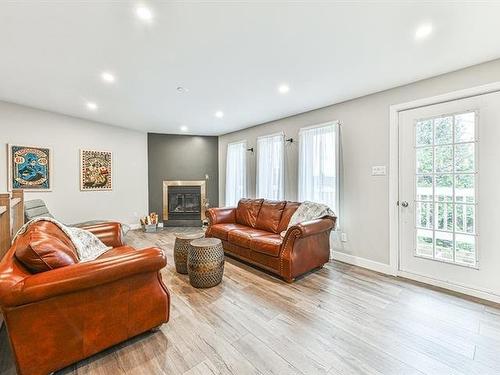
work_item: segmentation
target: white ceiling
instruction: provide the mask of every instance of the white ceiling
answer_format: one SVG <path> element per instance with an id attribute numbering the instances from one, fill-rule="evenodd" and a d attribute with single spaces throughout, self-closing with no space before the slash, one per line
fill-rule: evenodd
<path id="1" fill-rule="evenodd" d="M 138 2 L 108 1 L 2 1 L 0 5 L 0 99 L 115 125 L 152 132 L 181 133 L 180 126 L 188 126 L 189 133 L 218 135 L 400 85 L 500 57 L 500 2 L 408 2 L 400 1 L 306 2 L 209 2 L 205 1 L 181 2 L 156 1 L 144 2 L 155 14 L 151 24 L 138 20 L 134 12 Z M 428 40 L 415 42 L 415 29 L 424 22 L 431 22 L 435 30 Z M 98 75 L 104 70 L 113 72 L 118 78 L 115 84 L 104 84 Z M 276 87 L 287 82 L 292 90 L 286 95 L 279 94 Z M 85 105 L 90 99 L 99 105 L 99 111 L 90 112 Z M 189 93 L 177 93 L 177 86 L 188 87 Z M 225 111 L 223 120 L 214 117 L 217 110 Z"/>

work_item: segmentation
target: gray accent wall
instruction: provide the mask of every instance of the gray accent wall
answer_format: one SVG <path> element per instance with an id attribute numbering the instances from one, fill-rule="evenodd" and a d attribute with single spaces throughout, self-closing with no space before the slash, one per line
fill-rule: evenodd
<path id="1" fill-rule="evenodd" d="M 218 136 L 201 136 L 179 135 L 148 133 L 148 157 L 149 211 L 158 213 L 162 222 L 163 196 L 163 181 L 170 180 L 205 180 L 205 174 L 209 176 L 207 183 L 207 194 L 211 207 L 217 207 L 219 199 L 218 154 Z"/>

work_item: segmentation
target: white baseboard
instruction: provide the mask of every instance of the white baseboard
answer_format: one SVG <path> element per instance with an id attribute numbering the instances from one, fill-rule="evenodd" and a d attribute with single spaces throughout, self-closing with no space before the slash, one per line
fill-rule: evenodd
<path id="1" fill-rule="evenodd" d="M 344 253 L 331 250 L 332 259 L 385 274 L 405 278 L 433 286 L 475 297 L 500 304 L 500 296 L 487 291 L 476 289 L 461 285 L 438 280 L 404 271 L 400 271 L 394 272 L 390 265 L 378 262 Z"/>
<path id="2" fill-rule="evenodd" d="M 389 264 L 386 264 L 364 258 L 359 257 L 344 253 L 332 250 L 331 253 L 332 259 L 371 270 L 389 275 L 393 275 L 392 269 Z"/>
<path id="3" fill-rule="evenodd" d="M 446 289 L 463 294 L 498 303 L 500 303 L 500 296 L 496 294 L 483 290 L 471 288 L 466 286 L 454 283 L 447 282 L 424 276 L 404 271 L 398 271 L 397 277 L 398 276 L 434 286 L 441 288 Z"/>

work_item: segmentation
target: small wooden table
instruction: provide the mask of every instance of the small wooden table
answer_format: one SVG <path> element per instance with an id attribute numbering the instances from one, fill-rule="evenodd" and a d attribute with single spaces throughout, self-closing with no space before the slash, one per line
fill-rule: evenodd
<path id="1" fill-rule="evenodd" d="M 188 274 L 187 265 L 187 258 L 188 250 L 190 246 L 190 242 L 196 239 L 204 238 L 204 232 L 197 232 L 195 233 L 175 233 L 174 256 L 175 267 L 177 272 L 183 274 Z"/>
<path id="2" fill-rule="evenodd" d="M 204 238 L 191 241 L 188 253 L 187 267 L 191 285 L 197 288 L 208 288 L 218 285 L 222 280 L 224 268 L 224 251 L 222 245 L 221 240 L 216 238 Z"/>

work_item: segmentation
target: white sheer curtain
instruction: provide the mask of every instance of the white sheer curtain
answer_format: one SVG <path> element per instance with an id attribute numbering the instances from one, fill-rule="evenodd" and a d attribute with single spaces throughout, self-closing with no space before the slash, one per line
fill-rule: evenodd
<path id="1" fill-rule="evenodd" d="M 256 192 L 257 198 L 263 198 L 273 200 L 284 200 L 284 133 L 275 134 L 259 137 L 257 140 L 257 164 L 256 187 Z"/>
<path id="2" fill-rule="evenodd" d="M 321 203 L 328 205 L 338 215 L 338 148 L 337 143 L 338 123 L 336 122 L 314 127 L 301 129 L 299 133 L 299 180 L 298 193 L 299 201 L 304 201 L 306 200 Z"/>
<path id="3" fill-rule="evenodd" d="M 246 189 L 247 182 L 246 181 L 246 148 L 247 150 L 246 141 L 241 141 L 228 144 L 227 150 L 226 169 L 226 179 L 225 202 L 225 206 L 236 206 L 238 202 L 241 198 L 246 197 L 247 192 Z"/>

